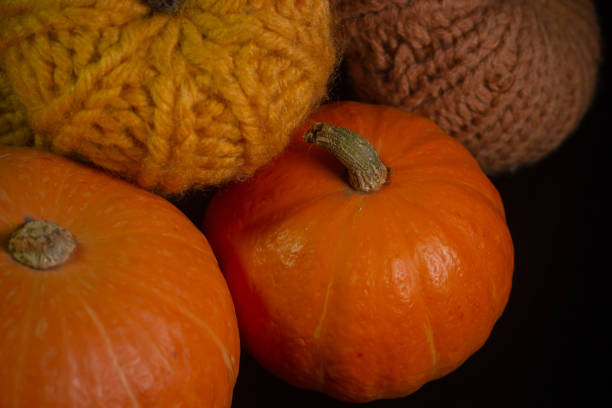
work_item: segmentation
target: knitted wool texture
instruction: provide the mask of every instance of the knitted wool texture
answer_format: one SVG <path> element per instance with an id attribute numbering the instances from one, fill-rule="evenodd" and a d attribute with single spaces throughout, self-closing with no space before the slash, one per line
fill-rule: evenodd
<path id="1" fill-rule="evenodd" d="M 166 12 L 154 11 L 145 1 L 131 0 L 0 0 L 0 145 L 34 145 L 86 160 L 149 189 L 164 193 L 178 193 L 196 186 L 213 185 L 248 176 L 282 150 L 287 143 L 291 132 L 326 95 L 328 80 L 336 61 L 328 0 L 183 0 L 178 8 L 163 6 L 173 1 L 157 2 Z"/>
<path id="2" fill-rule="evenodd" d="M 345 56 L 342 76 L 352 98 L 369 102 L 394 105 L 428 117 L 461 142 L 474 154 L 485 172 L 492 174 L 511 171 L 521 166 L 536 162 L 557 147 L 577 126 L 591 103 L 597 79 L 600 54 L 600 42 L 597 16 L 591 0 L 333 0 Z"/>

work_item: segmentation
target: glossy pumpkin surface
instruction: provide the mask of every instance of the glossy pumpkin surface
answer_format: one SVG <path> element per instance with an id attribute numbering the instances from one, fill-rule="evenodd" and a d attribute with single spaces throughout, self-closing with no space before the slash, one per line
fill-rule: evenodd
<path id="1" fill-rule="evenodd" d="M 88 167 L 53 154 L 25 148 L 0 148 L 0 155 L 0 361 L 0 407 L 230 407 L 239 364 L 239 342 L 236 318 L 229 291 L 205 237 L 188 219 L 166 200 Z M 71 232 L 76 240 L 76 250 L 65 264 L 47 270 L 37 270 L 18 264 L 7 251 L 8 236 L 24 222 L 24 217 L 51 221 Z"/>
<path id="2" fill-rule="evenodd" d="M 510 294 L 514 259 L 513 246 L 500 195 L 467 150 L 428 120 L 394 108 L 341 101 L 321 107 L 295 136 L 284 153 L 246 182 L 229 185 L 214 196 L 204 219 L 204 230 L 218 258 L 234 298 L 243 342 L 255 358 L 270 372 L 299 387 L 320 391 L 339 399 L 360 402 L 408 395 L 429 381 L 450 373 L 483 345 L 503 311 Z M 390 172 L 389 182 L 376 192 L 364 194 L 348 186 L 344 167 L 328 152 L 305 143 L 301 137 L 311 122 L 325 122 L 353 130 L 369 140 Z"/>

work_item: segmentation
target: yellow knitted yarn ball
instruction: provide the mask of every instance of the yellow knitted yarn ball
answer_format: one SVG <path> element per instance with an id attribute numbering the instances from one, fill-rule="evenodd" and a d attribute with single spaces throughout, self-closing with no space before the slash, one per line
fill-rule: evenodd
<path id="1" fill-rule="evenodd" d="M 292 131 L 326 95 L 328 80 L 335 66 L 336 54 L 332 38 L 330 8 L 327 0 L 162 0 L 0 0 L 0 145 L 34 145 L 86 160 L 149 189 L 164 193 L 177 193 L 194 187 L 218 184 L 250 175 L 284 148 Z"/>

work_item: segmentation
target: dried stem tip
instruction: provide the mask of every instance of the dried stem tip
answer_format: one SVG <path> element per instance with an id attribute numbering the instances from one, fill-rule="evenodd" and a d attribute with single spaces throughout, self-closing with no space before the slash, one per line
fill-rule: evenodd
<path id="1" fill-rule="evenodd" d="M 24 265 L 36 269 L 48 269 L 62 265 L 70 258 L 76 247 L 76 242 L 72 234 L 63 228 L 51 222 L 44 220 L 36 220 L 27 218 L 23 225 L 13 233 L 9 240 L 8 248 L 10 253 L 15 260 Z"/>
<path id="2" fill-rule="evenodd" d="M 388 182 L 389 170 L 380 159 L 376 150 L 365 138 L 353 131 L 326 123 L 315 123 L 304 135 L 304 140 L 308 143 L 313 143 L 331 152 L 347 168 L 350 186 L 358 191 L 368 193 L 377 191 Z"/>

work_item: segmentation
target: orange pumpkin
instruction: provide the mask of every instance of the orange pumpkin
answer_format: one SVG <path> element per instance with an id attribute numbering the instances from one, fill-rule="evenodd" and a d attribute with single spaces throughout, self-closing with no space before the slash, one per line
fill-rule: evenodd
<path id="1" fill-rule="evenodd" d="M 264 368 L 296 386 L 326 393 L 338 399 L 359 402 L 408 395 L 429 381 L 451 372 L 482 346 L 505 307 L 510 293 L 513 268 L 513 246 L 500 196 L 468 151 L 429 120 L 394 108 L 343 101 L 321 107 L 308 122 L 323 122 L 353 130 L 371 142 L 353 144 L 354 133 L 334 127 L 328 132 L 317 125 L 306 135 L 322 144 L 336 145 L 341 159 L 349 165 L 349 180 L 365 182 L 372 174 L 380 179 L 369 194 L 349 185 L 340 162 L 327 151 L 307 144 L 302 139 L 306 126 L 300 130 L 284 153 L 246 182 L 229 185 L 212 198 L 203 225 L 234 297 L 243 343 Z M 370 157 L 363 162 L 351 162 L 361 147 L 365 146 Z"/>
<path id="2" fill-rule="evenodd" d="M 133 406 L 230 407 L 238 369 L 240 349 L 236 318 L 229 291 L 205 237 L 182 213 L 164 199 L 93 169 L 53 154 L 26 148 L 0 148 L 0 360 L 0 407 L 122 407 Z"/>

